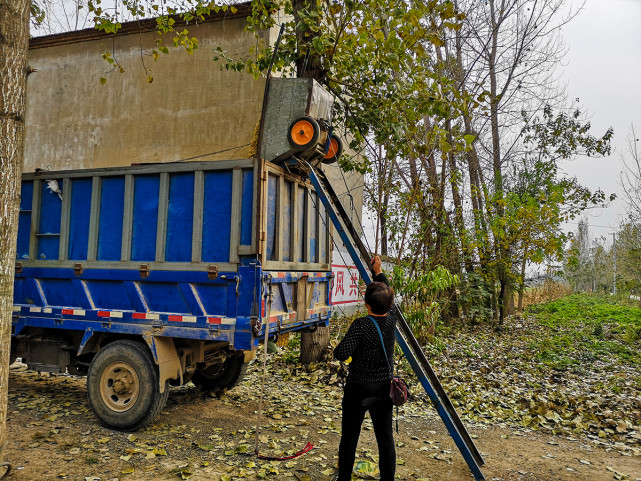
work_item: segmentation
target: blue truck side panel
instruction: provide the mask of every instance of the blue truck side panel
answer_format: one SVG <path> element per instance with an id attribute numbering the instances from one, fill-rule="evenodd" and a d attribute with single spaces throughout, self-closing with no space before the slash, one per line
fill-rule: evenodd
<path id="1" fill-rule="evenodd" d="M 229 258 L 231 234 L 231 223 L 232 173 L 228 171 L 221 172 L 210 172 L 205 174 L 205 185 L 203 223 L 202 248 L 203 262 L 228 262 Z M 251 197 L 242 201 L 251 207 Z M 251 209 L 246 212 L 251 223 Z M 251 245 L 251 236 L 248 237 L 249 243 Z M 251 233 L 251 224 L 249 228 Z"/>
<path id="2" fill-rule="evenodd" d="M 23 180 L 15 282 L 13 336 L 23 335 L 33 328 L 80 332 L 79 355 L 95 333 L 154 336 L 226 342 L 235 350 L 254 350 L 269 321 L 271 334 L 300 329 L 313 324 L 326 324 L 329 318 L 330 272 L 319 272 L 327 243 L 319 209 L 309 202 L 308 189 L 289 179 L 278 197 L 279 174 L 269 173 L 265 205 L 257 203 L 258 164 L 249 160 L 239 164 L 211 162 L 49 173 L 62 189 L 61 196 L 49 189 L 45 177 L 28 173 Z M 262 253 L 257 246 L 258 213 L 265 217 L 267 243 Z M 265 261 L 287 263 L 287 268 L 264 270 Z M 299 206 L 294 220 L 291 205 L 296 197 Z M 273 302 L 265 303 L 271 288 Z M 295 245 L 298 264 L 292 263 Z M 277 238 L 283 245 L 277 253 Z"/>
<path id="3" fill-rule="evenodd" d="M 254 178 L 253 171 L 249 170 L 244 170 L 242 176 L 242 195 L 241 218 L 241 245 L 252 245 L 252 215 L 253 207 L 252 207 L 254 192 Z"/>
<path id="4" fill-rule="evenodd" d="M 41 183 L 41 200 L 39 226 L 38 234 L 39 238 L 37 256 L 41 259 L 58 259 L 59 249 L 61 206 L 62 202 L 58 195 L 50 191 L 47 183 Z"/>
<path id="5" fill-rule="evenodd" d="M 314 263 L 318 262 L 317 254 L 317 250 L 318 230 L 317 222 L 311 222 L 310 225 L 309 239 L 310 241 L 310 260 Z M 312 211 L 312 218 L 317 219 L 318 215 L 318 201 L 317 196 L 315 192 L 311 192 L 310 195 L 311 206 L 310 207 Z"/>
<path id="6" fill-rule="evenodd" d="M 194 184 L 194 173 L 185 173 L 171 175 L 169 191 L 166 246 L 165 259 L 169 262 L 191 262 L 191 257 L 193 222 Z"/>
<path id="7" fill-rule="evenodd" d="M 102 180 L 101 189 L 101 200 L 100 204 L 97 259 L 105 261 L 119 261 L 121 257 L 121 250 L 123 227 L 124 203 L 124 188 L 125 180 L 123 175 L 118 177 L 107 177 Z"/>
<path id="8" fill-rule="evenodd" d="M 157 232 L 159 188 L 159 175 L 145 175 L 143 176 L 136 176 L 134 186 L 133 220 L 132 225 L 131 259 L 135 261 L 145 261 L 150 262 L 155 260 L 155 252 Z"/>
<path id="9" fill-rule="evenodd" d="M 305 236 L 301 235 L 305 232 L 305 209 L 306 204 L 305 202 L 307 198 L 303 189 L 296 188 L 296 194 L 298 198 L 297 200 L 299 208 L 297 212 L 297 232 L 302 233 L 296 237 L 296 241 L 298 245 L 298 249 L 297 250 L 299 254 L 295 260 L 297 262 L 303 262 L 303 257 Z M 300 208 L 301 205 L 304 208 Z"/>
<path id="10" fill-rule="evenodd" d="M 292 224 L 291 215 L 292 217 L 291 207 L 292 201 L 291 197 L 293 188 L 293 184 L 288 184 L 283 192 L 283 212 L 284 216 L 283 228 L 283 232 L 291 232 Z M 283 240 L 283 261 L 291 261 L 291 251 L 292 239 L 290 235 L 286 235 Z"/>
<path id="11" fill-rule="evenodd" d="M 70 218 L 69 239 L 68 258 L 72 260 L 79 260 L 88 258 L 87 257 L 89 226 L 91 209 L 91 203 L 92 181 L 90 177 L 71 180 L 71 197 Z"/>
<path id="12" fill-rule="evenodd" d="M 31 213 L 33 194 L 33 182 L 23 182 L 21 190 L 21 198 L 19 218 L 17 253 L 17 259 L 27 259 L 29 256 L 29 243 L 31 224 Z"/>

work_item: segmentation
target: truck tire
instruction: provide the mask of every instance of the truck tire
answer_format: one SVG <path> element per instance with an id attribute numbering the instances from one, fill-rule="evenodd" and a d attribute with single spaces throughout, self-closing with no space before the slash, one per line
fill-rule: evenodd
<path id="1" fill-rule="evenodd" d="M 194 384 L 202 389 L 219 395 L 236 386 L 243 378 L 247 368 L 247 364 L 243 363 L 243 356 L 232 356 L 227 358 L 220 370 L 214 371 L 215 366 L 208 368 L 196 371 L 193 376 L 192 381 Z"/>
<path id="2" fill-rule="evenodd" d="M 88 401 L 94 412 L 103 424 L 111 428 L 127 431 L 135 431 L 149 424 L 162 410 L 166 404 L 169 393 L 169 382 L 166 383 L 164 392 L 160 392 L 158 377 L 158 370 L 147 347 L 140 343 L 130 340 L 120 340 L 111 343 L 99 351 L 90 365 L 87 378 Z"/>

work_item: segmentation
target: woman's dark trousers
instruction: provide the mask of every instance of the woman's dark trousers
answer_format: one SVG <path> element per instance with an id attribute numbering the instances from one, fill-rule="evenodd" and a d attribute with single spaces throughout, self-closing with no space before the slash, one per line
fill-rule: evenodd
<path id="1" fill-rule="evenodd" d="M 392 422 L 393 418 L 393 406 L 389 396 L 390 382 L 386 381 L 382 383 L 370 384 L 351 384 L 346 386 L 342 403 L 342 434 L 339 447 L 339 468 L 338 481 L 350 481 L 354 464 L 357 446 L 365 413 L 369 410 L 379 451 L 379 459 L 380 481 L 393 481 L 395 473 L 396 461 Z"/>

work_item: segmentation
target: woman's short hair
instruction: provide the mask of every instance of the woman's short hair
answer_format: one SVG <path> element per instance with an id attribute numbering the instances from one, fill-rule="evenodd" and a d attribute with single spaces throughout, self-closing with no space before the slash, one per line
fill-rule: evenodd
<path id="1" fill-rule="evenodd" d="M 367 287 L 365 293 L 365 303 L 369 305 L 373 314 L 384 315 L 391 309 L 394 299 L 394 292 L 392 288 L 381 282 L 371 282 Z"/>

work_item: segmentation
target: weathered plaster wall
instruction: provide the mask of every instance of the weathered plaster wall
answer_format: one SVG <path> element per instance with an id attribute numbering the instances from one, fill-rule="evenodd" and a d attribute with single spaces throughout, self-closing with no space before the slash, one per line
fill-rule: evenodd
<path id="1" fill-rule="evenodd" d="M 198 157 L 192 160 L 222 160 L 247 158 L 254 131 L 260 117 L 265 79 L 255 79 L 249 74 L 228 71 L 212 60 L 214 48 L 220 46 L 233 58 L 248 55 L 256 46 L 255 35 L 245 32 L 245 16 L 214 21 L 190 27 L 190 34 L 199 39 L 199 47 L 192 56 L 178 48 L 154 62 L 151 55 L 157 36 L 154 32 L 120 34 L 112 39 L 87 30 L 78 42 L 78 32 L 56 36 L 54 40 L 38 39 L 38 45 L 59 44 L 30 49 L 29 64 L 37 70 L 29 76 L 28 84 L 24 172 L 33 172 L 36 168 L 61 170 L 126 166 L 136 163 L 170 162 Z M 360 232 L 364 180 L 360 174 L 345 174 L 345 181 L 336 166 L 328 166 L 325 170 Z M 110 51 L 126 71 L 122 74 L 112 69 L 101 55 Z M 264 33 L 263 43 L 275 43 L 279 31 L 275 28 Z M 352 199 L 345 195 L 346 183 L 351 191 Z M 154 79 L 150 85 L 146 80 L 150 74 Z M 103 86 L 100 82 L 100 76 L 108 80 Z M 335 236 L 336 242 L 343 248 L 339 238 Z M 340 136 L 347 134 L 341 129 Z"/>
<path id="2" fill-rule="evenodd" d="M 262 79 L 256 80 L 249 74 L 221 70 L 221 64 L 212 61 L 214 47 L 220 46 L 233 57 L 245 56 L 257 45 L 254 35 L 243 31 L 247 20 L 242 17 L 210 22 L 190 27 L 190 34 L 199 38 L 199 48 L 191 55 L 180 49 L 171 49 L 171 53 L 154 62 L 150 54 L 157 36 L 154 32 L 119 35 L 113 38 L 100 38 L 30 50 L 29 64 L 37 70 L 29 76 L 25 160 L 24 172 L 30 172 L 37 168 L 58 170 L 121 166 L 139 163 L 176 161 L 220 151 L 197 160 L 208 160 L 247 158 L 253 132 L 260 115 L 264 84 Z M 102 58 L 103 52 L 111 52 L 126 71 L 122 74 L 114 70 Z M 107 83 L 101 86 L 100 77 L 106 77 Z M 149 75 L 153 75 L 153 83 L 146 82 Z"/>

